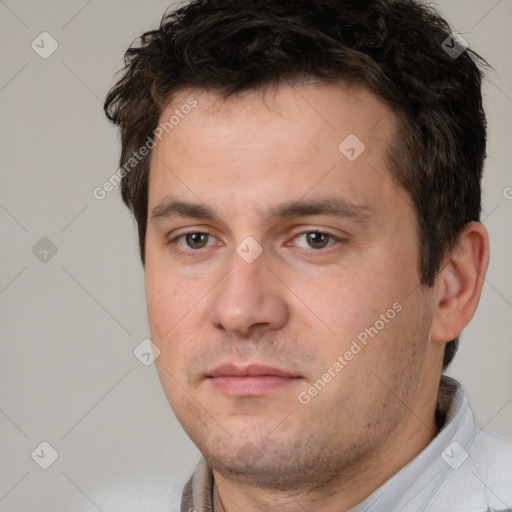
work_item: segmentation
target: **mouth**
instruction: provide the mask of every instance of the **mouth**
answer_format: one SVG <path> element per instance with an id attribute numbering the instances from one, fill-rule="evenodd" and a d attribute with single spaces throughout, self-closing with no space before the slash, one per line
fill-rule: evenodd
<path id="1" fill-rule="evenodd" d="M 216 368 L 206 375 L 207 379 L 215 389 L 228 395 L 237 396 L 260 396 L 282 387 L 295 383 L 302 378 L 301 376 L 289 371 L 271 366 L 259 365 L 239 366 L 231 364 L 227 364 Z"/>

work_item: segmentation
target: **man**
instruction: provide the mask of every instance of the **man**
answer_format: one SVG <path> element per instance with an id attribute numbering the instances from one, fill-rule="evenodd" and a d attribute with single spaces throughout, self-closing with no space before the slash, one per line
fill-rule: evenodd
<path id="1" fill-rule="evenodd" d="M 152 341 L 161 353 L 156 362 L 161 383 L 178 420 L 204 457 L 183 493 L 182 511 L 464 511 L 509 510 L 512 506 L 512 446 L 478 429 L 460 384 L 441 374 L 455 355 L 458 337 L 477 307 L 488 262 L 488 233 L 479 221 L 481 176 L 485 152 L 485 117 L 482 109 L 480 60 L 434 11 L 415 1 L 282 0 L 197 0 L 164 17 L 159 29 L 143 35 L 140 44 L 127 50 L 125 73 L 105 100 L 106 115 L 121 128 L 121 194 L 137 219 Z"/>

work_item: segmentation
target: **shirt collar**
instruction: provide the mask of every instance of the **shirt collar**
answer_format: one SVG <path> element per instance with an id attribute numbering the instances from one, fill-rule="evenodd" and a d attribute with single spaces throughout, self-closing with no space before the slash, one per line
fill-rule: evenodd
<path id="1" fill-rule="evenodd" d="M 450 377 L 442 376 L 439 388 L 436 415 L 440 419 L 442 426 L 435 438 L 412 460 L 378 489 L 356 507 L 352 508 L 350 512 L 375 512 L 385 510 L 423 510 L 449 477 L 458 460 L 469 450 L 478 431 L 477 425 L 465 394 L 460 384 Z"/>

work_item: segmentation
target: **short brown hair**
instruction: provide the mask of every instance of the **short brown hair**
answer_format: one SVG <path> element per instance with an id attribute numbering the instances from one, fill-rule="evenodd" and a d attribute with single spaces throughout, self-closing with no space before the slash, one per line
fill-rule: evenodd
<path id="1" fill-rule="evenodd" d="M 122 144 L 121 167 L 152 137 L 163 109 L 178 91 L 188 87 L 214 91 L 226 97 L 238 92 L 286 82 L 295 83 L 312 78 L 327 82 L 353 81 L 369 89 L 392 109 L 399 120 L 394 143 L 389 155 L 389 166 L 393 178 L 411 197 L 417 216 L 420 255 L 418 266 L 422 285 L 432 286 L 446 252 L 450 250 L 464 226 L 481 218 L 481 180 L 486 144 L 486 121 L 482 106 L 480 65 L 486 62 L 468 48 L 457 56 L 446 50 L 456 46 L 449 25 L 432 8 L 413 0 L 194 0 L 187 5 L 165 14 L 158 29 L 145 33 L 126 51 L 123 75 L 107 95 L 104 108 L 109 119 L 120 127 Z M 139 161 L 121 180 L 121 197 L 134 214 L 138 227 L 141 259 L 143 263 L 148 207 L 149 155 Z M 458 338 L 447 344 L 443 365 L 447 367 L 456 352 Z"/>

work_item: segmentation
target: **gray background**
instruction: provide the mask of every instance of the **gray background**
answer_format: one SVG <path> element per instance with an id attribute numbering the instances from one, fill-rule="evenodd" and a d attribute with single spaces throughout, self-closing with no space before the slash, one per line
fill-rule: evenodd
<path id="1" fill-rule="evenodd" d="M 66 1 L 0 0 L 1 67 L 0 72 L 1 163 L 0 218 L 2 241 L 0 276 L 0 302 L 2 337 L 0 368 L 0 511 L 142 511 L 145 496 L 161 496 L 162 507 L 154 506 L 151 511 L 165 510 L 164 503 L 178 502 L 181 489 L 200 457 L 180 427 L 167 404 L 153 365 L 145 367 L 132 352 L 148 336 L 143 289 L 143 273 L 138 258 L 135 229 L 115 189 L 100 201 L 91 193 L 116 171 L 119 146 L 115 132 L 104 117 L 101 104 L 121 65 L 124 51 L 140 33 L 156 27 L 168 3 L 160 0 Z M 511 38 L 512 0 L 445 1 L 438 4 L 454 28 L 495 67 L 485 83 L 485 100 L 489 122 L 489 142 L 484 191 L 484 222 L 491 234 L 491 262 L 479 310 L 462 337 L 462 347 L 450 372 L 464 384 L 480 424 L 512 440 L 512 289 L 511 254 L 512 187 L 510 148 L 512 109 Z M 38 36 L 45 30 L 58 42 L 58 49 L 45 60 L 30 47 L 33 40 L 46 52 L 51 42 Z M 37 447 L 46 440 L 60 455 L 47 470 L 36 464 L 51 452 Z M 58 248 L 55 256 L 49 247 L 46 237 Z"/>

